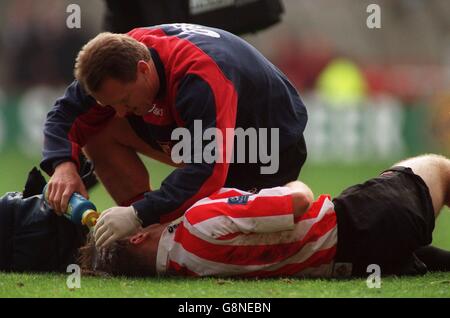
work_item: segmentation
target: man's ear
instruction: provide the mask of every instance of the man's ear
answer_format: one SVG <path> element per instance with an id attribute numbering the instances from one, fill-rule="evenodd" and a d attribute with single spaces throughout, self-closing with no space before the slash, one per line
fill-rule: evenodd
<path id="1" fill-rule="evenodd" d="M 147 73 L 149 70 L 149 66 L 147 62 L 143 60 L 139 60 L 137 66 L 138 73 L 139 72 L 144 74 Z"/>
<path id="2" fill-rule="evenodd" d="M 133 245 L 138 245 L 145 241 L 147 238 L 147 233 L 138 233 L 129 239 L 129 242 Z"/>

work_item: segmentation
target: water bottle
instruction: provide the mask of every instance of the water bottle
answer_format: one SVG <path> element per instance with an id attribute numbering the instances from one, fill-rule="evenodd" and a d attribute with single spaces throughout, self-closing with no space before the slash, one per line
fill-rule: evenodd
<path id="1" fill-rule="evenodd" d="M 97 211 L 96 206 L 92 202 L 88 200 L 78 193 L 73 193 L 69 201 L 67 211 L 63 215 L 71 221 L 76 224 L 80 225 L 84 225 L 90 228 L 95 227 L 96 222 L 100 215 Z M 43 197 L 47 203 L 47 184 L 43 190 Z"/>

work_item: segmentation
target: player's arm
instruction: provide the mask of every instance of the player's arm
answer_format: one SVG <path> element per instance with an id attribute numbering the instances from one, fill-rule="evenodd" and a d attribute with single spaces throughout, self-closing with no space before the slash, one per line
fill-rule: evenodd
<path id="1" fill-rule="evenodd" d="M 284 231 L 293 229 L 295 224 L 296 219 L 306 212 L 311 204 L 313 199 L 312 191 L 307 186 L 300 182 L 292 182 L 285 186 L 263 189 L 258 194 L 247 194 L 237 195 L 226 198 L 212 200 L 198 206 L 195 206 L 186 212 L 185 217 L 185 221 L 188 227 L 192 227 L 203 234 L 214 239 L 223 239 L 232 234 L 239 233 L 270 233 Z"/>
<path id="2" fill-rule="evenodd" d="M 307 212 L 314 200 L 314 196 L 312 191 L 307 185 L 302 182 L 297 180 L 289 183 L 285 185 L 287 187 L 292 190 L 291 197 L 292 195 L 293 209 L 294 217 L 297 218 L 301 216 Z"/>
<path id="3" fill-rule="evenodd" d="M 215 91 L 207 81 L 196 75 L 188 75 L 180 82 L 176 100 L 176 110 L 178 118 L 189 131 L 191 138 L 191 163 L 187 163 L 183 168 L 177 169 L 168 176 L 161 185 L 160 189 L 146 194 L 144 199 L 133 204 L 144 226 L 154 223 L 169 221 L 180 216 L 194 203 L 218 190 L 224 185 L 228 170 L 228 163 L 226 157 L 230 153 L 225 146 L 227 141 L 225 132 L 225 128 L 234 128 L 236 116 L 237 96 L 233 87 L 221 85 L 221 92 Z M 200 142 L 201 147 L 197 147 L 197 141 L 193 139 L 195 134 L 199 139 L 198 132 L 194 133 L 196 120 L 200 120 L 202 127 L 201 135 L 208 128 L 216 129 L 223 134 L 223 138 L 217 141 L 216 145 L 219 150 L 222 160 L 215 160 L 210 163 L 203 161 L 199 163 L 192 162 L 197 155 L 201 159 L 206 145 L 211 144 L 209 140 Z M 187 142 L 182 140 L 178 142 Z M 229 141 L 231 145 L 233 141 Z"/>
<path id="4" fill-rule="evenodd" d="M 47 173 L 52 176 L 49 182 L 47 191 L 48 195 L 48 200 L 50 204 L 59 215 L 66 210 L 68 200 L 73 192 L 78 192 L 87 197 L 87 192 L 78 174 L 79 162 L 79 154 L 80 150 L 86 142 L 87 138 L 101 129 L 114 114 L 113 109 L 100 107 L 92 97 L 86 94 L 77 81 L 74 81 L 66 90 L 64 96 L 58 99 L 47 116 L 44 128 L 43 160 L 41 162 L 41 168 Z"/>
<path id="5" fill-rule="evenodd" d="M 293 181 L 282 187 L 278 187 L 263 189 L 258 193 L 250 197 L 247 205 L 242 207 L 237 204 L 229 204 L 226 212 L 231 219 L 238 227 L 240 232 L 249 233 L 263 233 L 284 231 L 293 229 L 296 220 L 308 211 L 314 199 L 311 189 L 305 184 L 299 181 Z"/>

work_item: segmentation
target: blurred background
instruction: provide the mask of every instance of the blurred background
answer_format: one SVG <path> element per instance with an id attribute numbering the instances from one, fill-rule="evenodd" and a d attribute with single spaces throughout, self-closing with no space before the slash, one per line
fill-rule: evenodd
<path id="1" fill-rule="evenodd" d="M 374 175 L 400 158 L 426 152 L 450 153 L 450 1 L 444 0 L 281 0 L 283 10 L 279 22 L 253 33 L 242 35 L 285 73 L 297 88 L 309 111 L 309 120 L 305 135 L 310 156 L 299 177 L 311 184 L 315 192 L 337 194 L 345 187 Z M 72 71 L 76 54 L 84 43 L 99 32 L 106 30 L 121 30 L 132 24 L 156 24 L 166 22 L 188 22 L 184 11 L 174 11 L 173 6 L 179 4 L 186 7 L 195 3 L 201 6 L 205 1 L 181 0 L 161 1 L 161 11 L 148 9 L 146 13 L 153 16 L 146 20 L 140 16 L 145 10 L 131 10 L 120 5 L 134 1 L 70 0 L 0 0 L 0 192 L 21 190 L 28 170 L 39 163 L 42 140 L 42 126 L 47 112 L 73 78 Z M 146 164 L 150 167 L 153 187 L 157 187 L 171 169 L 147 159 Z M 374 2 L 381 10 L 381 27 L 372 29 L 367 26 L 368 16 L 367 7 Z M 67 12 L 69 4 L 78 4 L 81 13 L 80 28 L 69 28 L 66 23 L 72 11 Z M 113 203 L 100 186 L 92 194 L 100 208 L 105 208 Z M 115 24 L 110 21 L 121 14 L 123 19 Z M 171 12 L 171 19 L 163 19 L 163 12 Z M 254 12 L 253 17 L 257 18 L 266 12 Z M 240 6 L 253 1 L 240 0 Z M 158 1 L 141 1 L 140 3 L 157 3 Z"/>

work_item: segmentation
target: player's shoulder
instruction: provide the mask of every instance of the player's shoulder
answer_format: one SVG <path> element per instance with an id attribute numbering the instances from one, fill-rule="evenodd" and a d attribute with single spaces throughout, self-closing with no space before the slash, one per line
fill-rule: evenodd
<path id="1" fill-rule="evenodd" d="M 224 203 L 227 204 L 234 201 L 236 198 L 247 197 L 253 194 L 252 193 L 237 189 L 233 188 L 221 188 L 221 189 L 204 198 L 199 200 L 195 203 L 186 211 L 185 215 L 196 214 L 200 210 L 211 210 L 213 206 L 215 210 L 220 209 Z"/>
<path id="2" fill-rule="evenodd" d="M 221 188 L 221 189 L 215 192 L 209 196 L 207 197 L 211 200 L 222 199 L 227 198 L 244 195 L 249 195 L 253 193 L 249 192 L 234 188 Z"/>
<path id="3" fill-rule="evenodd" d="M 165 33 L 163 29 L 159 26 L 152 26 L 150 27 L 141 27 L 135 28 L 126 33 L 129 36 L 140 42 L 142 42 L 150 37 L 160 37 L 165 36 Z"/>

